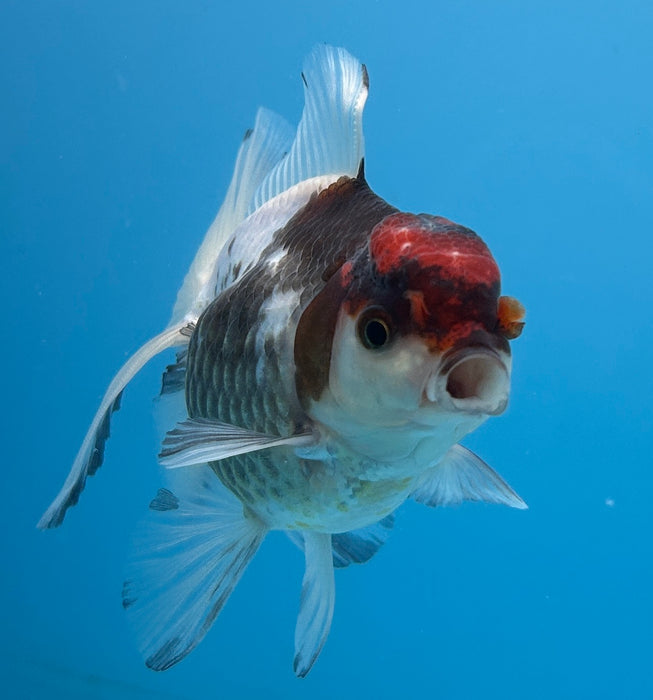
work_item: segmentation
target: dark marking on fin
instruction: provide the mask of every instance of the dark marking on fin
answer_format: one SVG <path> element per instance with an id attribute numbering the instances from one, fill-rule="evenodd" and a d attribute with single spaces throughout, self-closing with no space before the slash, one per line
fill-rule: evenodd
<path id="1" fill-rule="evenodd" d="M 307 83 L 306 78 L 303 71 L 301 73 L 302 82 L 303 81 L 306 88 L 308 88 L 308 84 Z"/>
<path id="2" fill-rule="evenodd" d="M 149 507 L 151 510 L 158 511 L 166 511 L 178 509 L 179 505 L 179 499 L 170 491 L 164 488 L 160 488 L 157 493 L 156 497 L 150 502 Z"/>
<path id="3" fill-rule="evenodd" d="M 127 609 L 136 602 L 137 602 L 138 598 L 132 597 L 131 592 L 132 581 L 128 579 L 123 582 L 122 593 L 122 605 L 125 610 Z"/>
<path id="4" fill-rule="evenodd" d="M 110 436 L 110 421 L 112 413 L 119 410 L 121 402 L 122 392 L 120 392 L 104 416 L 96 434 L 96 439 L 89 460 L 87 475 L 92 476 L 102 464 L 104 457 L 106 442 Z M 84 484 L 82 483 L 79 488 L 72 491 L 65 507 L 67 508 L 72 505 L 76 504 Z"/>
<path id="5" fill-rule="evenodd" d="M 356 177 L 357 180 L 365 181 L 365 161 L 364 157 L 362 157 L 360 162 L 358 171 Z"/>
<path id="6" fill-rule="evenodd" d="M 105 413 L 95 434 L 95 440 L 89 454 L 85 467 L 68 493 L 66 498 L 59 506 L 47 522 L 39 526 L 44 529 L 58 527 L 63 521 L 66 513 L 69 508 L 77 504 L 81 494 L 85 487 L 87 478 L 94 475 L 103 463 L 106 443 L 110 435 L 110 422 L 112 413 L 118 411 L 121 404 L 122 390 Z"/>
<path id="7" fill-rule="evenodd" d="M 252 128 L 248 128 L 245 132 L 243 138 L 243 142 L 248 140 L 251 136 L 253 132 L 253 130 Z"/>
<path id="8" fill-rule="evenodd" d="M 383 545 L 387 536 L 382 530 L 389 532 L 393 527 L 395 518 L 393 512 L 378 522 L 374 527 L 381 527 L 382 531 L 375 537 L 370 537 L 368 533 L 363 537 L 358 536 L 357 531 L 341 533 L 332 536 L 332 542 L 333 564 L 335 568 L 344 568 L 352 564 L 358 564 L 365 563 L 371 559 Z M 369 528 L 364 528 L 363 532 Z"/>
<path id="9" fill-rule="evenodd" d="M 165 371 L 162 376 L 162 383 L 160 395 L 175 393 L 184 389 L 185 385 L 186 370 L 187 348 L 176 353 L 176 363 L 167 366 Z"/>
<path id="10" fill-rule="evenodd" d="M 362 74 L 362 81 L 365 88 L 369 90 L 369 75 L 365 64 L 361 64 Z"/>
<path id="11" fill-rule="evenodd" d="M 182 659 L 189 650 L 179 650 L 181 641 L 179 637 L 175 637 L 166 642 L 159 650 L 146 659 L 145 663 L 148 668 L 157 671 L 162 671 L 166 670 Z"/>
<path id="12" fill-rule="evenodd" d="M 196 326 L 196 322 L 189 322 L 187 325 L 180 329 L 179 333 L 183 336 L 190 338 L 193 334 L 195 330 Z"/>

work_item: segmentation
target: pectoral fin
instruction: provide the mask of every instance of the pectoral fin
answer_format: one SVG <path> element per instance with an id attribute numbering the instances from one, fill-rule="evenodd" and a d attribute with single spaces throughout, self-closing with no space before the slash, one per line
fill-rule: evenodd
<path id="1" fill-rule="evenodd" d="M 458 504 L 464 501 L 482 501 L 501 504 L 520 509 L 526 509 L 527 505 L 497 473 L 475 454 L 461 445 L 455 445 L 449 450 L 441 461 L 422 476 L 416 489 L 412 494 L 414 499 L 429 506 L 438 506 Z"/>
<path id="2" fill-rule="evenodd" d="M 282 445 L 296 447 L 305 446 L 314 441 L 314 436 L 309 432 L 297 434 L 287 437 L 282 437 L 260 433 L 218 421 L 205 419 L 190 419 L 180 423 L 172 430 L 168 432 L 163 442 L 159 460 L 162 465 L 170 468 L 188 466 L 219 460 L 245 453 Z"/>
<path id="3" fill-rule="evenodd" d="M 329 534 L 306 531 L 304 535 L 304 546 L 306 565 L 301 594 L 300 607 L 295 634 L 295 648 L 294 671 L 298 677 L 306 676 L 317 658 L 327 638 L 332 620 L 335 598 L 335 588 L 331 538 Z"/>
<path id="4" fill-rule="evenodd" d="M 120 397 L 125 387 L 144 365 L 157 354 L 171 347 L 187 344 L 192 330 L 192 325 L 187 320 L 180 324 L 169 328 L 149 341 L 127 360 L 109 385 L 78 452 L 68 476 L 60 492 L 38 522 L 38 528 L 43 529 L 56 527 L 62 523 L 68 508 L 77 503 L 88 476 L 94 474 L 102 463 L 105 443 L 109 435 L 109 422 L 111 413 L 119 407 Z"/>

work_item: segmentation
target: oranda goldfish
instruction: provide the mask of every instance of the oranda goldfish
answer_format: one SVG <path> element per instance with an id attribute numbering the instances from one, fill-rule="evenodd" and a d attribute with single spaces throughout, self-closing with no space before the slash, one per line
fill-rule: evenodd
<path id="1" fill-rule="evenodd" d="M 500 270 L 484 242 L 473 231 L 436 215 L 402 213 L 374 193 L 365 181 L 362 114 L 368 91 L 367 69 L 344 50 L 321 46 L 313 51 L 304 66 L 305 108 L 296 132 L 278 116 L 262 108 L 241 144 L 227 196 L 204 240 L 178 294 L 170 325 L 129 359 L 110 384 L 61 492 L 40 520 L 40 528 L 57 527 L 103 459 L 110 418 L 126 385 L 146 362 L 165 349 L 177 347 L 177 362 L 164 373 L 161 405 L 169 426 L 159 457 L 171 481 L 152 501 L 123 591 L 123 604 L 133 620 L 148 667 L 163 671 L 185 657 L 206 634 L 269 530 L 284 530 L 304 552 L 306 564 L 295 636 L 295 674 L 305 676 L 327 639 L 334 607 L 334 568 L 369 560 L 389 537 L 396 509 L 409 498 L 433 507 L 477 499 L 525 509 L 525 503 L 488 465 L 458 442 L 492 415 L 501 414 L 508 402 L 511 365 L 509 341 L 521 333 L 523 309 L 517 300 L 500 295 Z"/>

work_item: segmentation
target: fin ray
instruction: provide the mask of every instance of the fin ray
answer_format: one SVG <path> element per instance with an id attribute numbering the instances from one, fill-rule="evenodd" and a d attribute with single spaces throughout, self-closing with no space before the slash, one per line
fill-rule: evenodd
<path id="1" fill-rule="evenodd" d="M 254 127 L 247 132 L 238 152 L 232 178 L 223 203 L 202 242 L 179 290 L 173 310 L 171 322 L 177 322 L 189 314 L 198 315 L 212 298 L 211 279 L 217 257 L 229 236 L 246 217 L 249 204 L 264 177 L 290 148 L 293 135 L 292 127 L 281 117 L 268 109 L 260 108 L 257 113 Z"/>
<path id="2" fill-rule="evenodd" d="M 303 181 L 322 175 L 333 174 L 335 179 L 342 175 L 357 176 L 364 153 L 364 143 L 362 127 L 362 114 L 368 91 L 367 73 L 364 66 L 344 49 L 323 45 L 315 48 L 305 61 L 302 76 L 305 87 L 305 105 L 295 138 L 287 155 L 279 161 L 265 177 L 257 190 L 249 209 L 249 214 L 278 194 Z"/>
<path id="3" fill-rule="evenodd" d="M 123 605 L 135 630 L 146 665 L 154 670 L 165 670 L 180 661 L 200 642 L 218 615 L 264 538 L 267 529 L 253 516 L 243 514 L 242 503 L 222 485 L 208 465 L 196 469 L 174 472 L 170 490 L 160 488 L 138 533 L 123 590 Z"/>
<path id="4" fill-rule="evenodd" d="M 527 505 L 505 481 L 479 457 L 462 445 L 454 445 L 439 463 L 424 474 L 412 495 L 415 500 L 433 507 L 458 504 L 464 501 L 482 501 L 501 504 L 520 509 L 526 509 Z"/>
<path id="5" fill-rule="evenodd" d="M 298 677 L 305 677 L 312 667 L 325 643 L 330 629 L 335 601 L 335 588 L 331 538 L 329 534 L 306 531 L 304 535 L 306 566 L 302 587 L 299 613 L 295 633 L 295 648 L 294 671 Z"/>
<path id="6" fill-rule="evenodd" d="M 187 419 L 166 434 L 159 457 L 160 464 L 169 468 L 185 467 L 223 459 L 237 455 L 277 446 L 304 446 L 313 442 L 314 438 L 312 433 L 300 433 L 285 438 L 256 432 L 218 421 L 206 419 Z"/>
<path id="7" fill-rule="evenodd" d="M 343 568 L 353 564 L 360 564 L 369 561 L 387 541 L 394 525 L 395 514 L 391 513 L 378 522 L 366 527 L 332 536 L 333 561 L 335 568 Z"/>

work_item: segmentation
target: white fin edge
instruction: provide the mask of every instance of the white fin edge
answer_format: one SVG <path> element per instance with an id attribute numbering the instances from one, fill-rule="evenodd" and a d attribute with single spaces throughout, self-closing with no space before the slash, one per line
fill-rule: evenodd
<path id="1" fill-rule="evenodd" d="M 302 76 L 305 87 L 305 105 L 295 138 L 289 152 L 265 177 L 257 190 L 249 209 L 250 214 L 278 194 L 305 180 L 330 173 L 355 177 L 358 173 L 361 161 L 364 157 L 364 141 L 362 125 L 362 115 L 368 92 L 368 78 L 366 69 L 361 63 L 344 49 L 325 45 L 316 46 L 305 60 Z"/>
<path id="2" fill-rule="evenodd" d="M 260 108 L 257 113 L 254 128 L 247 132 L 238 152 L 232 178 L 225 199 L 198 250 L 177 296 L 172 315 L 171 323 L 176 323 L 188 315 L 198 316 L 209 301 L 202 293 L 205 289 L 215 267 L 216 260 L 227 239 L 247 215 L 250 202 L 264 177 L 291 147 L 294 129 L 281 117 L 268 109 Z"/>
<path id="3" fill-rule="evenodd" d="M 506 505 L 518 509 L 528 509 L 527 505 L 505 481 L 479 457 L 462 445 L 454 445 L 437 465 L 422 475 L 412 496 L 417 501 L 433 507 L 459 504 L 465 501 L 481 501 Z"/>
<path id="4" fill-rule="evenodd" d="M 207 464 L 199 468 L 168 473 L 171 489 L 161 489 L 151 503 L 148 515 L 140 525 L 135 539 L 123 589 L 123 603 L 147 666 L 156 671 L 166 670 L 181 660 L 198 645 L 217 617 L 264 538 L 268 529 L 254 516 L 244 514 L 242 504 L 219 480 Z"/>
<path id="5" fill-rule="evenodd" d="M 295 647 L 294 670 L 297 677 L 305 677 L 317 659 L 327 639 L 332 620 L 335 601 L 335 587 L 331 535 L 324 533 L 305 531 L 303 533 L 306 567 L 302 585 L 299 613 L 295 633 Z"/>
<path id="6" fill-rule="evenodd" d="M 166 349 L 188 343 L 192 324 L 184 320 L 183 323 L 167 329 L 147 342 L 128 359 L 115 376 L 109 385 L 78 452 L 68 475 L 59 493 L 38 522 L 37 527 L 41 529 L 53 528 L 61 524 L 68 508 L 76 503 L 84 487 L 98 439 L 98 433 L 119 396 L 130 381 L 150 359 Z"/>
<path id="7" fill-rule="evenodd" d="M 168 468 L 184 467 L 216 461 L 237 455 L 278 446 L 300 447 L 313 443 L 316 437 L 311 433 L 302 433 L 287 437 L 274 436 L 248 430 L 226 423 L 209 419 L 190 419 L 180 423 L 172 430 L 167 433 L 162 445 L 162 450 L 159 456 L 159 463 Z"/>

